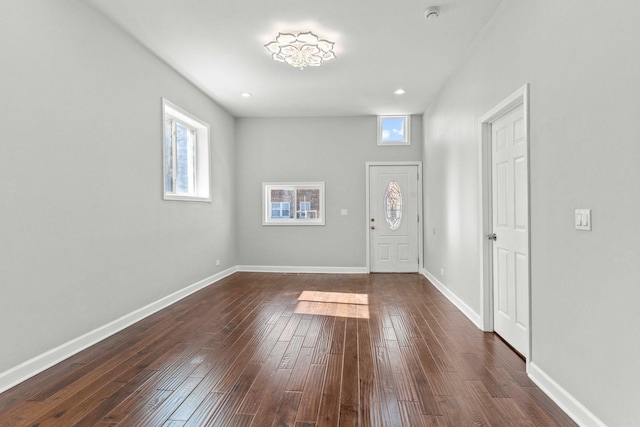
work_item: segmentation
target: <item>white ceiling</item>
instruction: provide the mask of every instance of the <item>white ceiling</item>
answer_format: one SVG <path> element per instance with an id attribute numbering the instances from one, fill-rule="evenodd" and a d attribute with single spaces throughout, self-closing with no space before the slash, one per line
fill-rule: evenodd
<path id="1" fill-rule="evenodd" d="M 455 71 L 475 38 L 492 15 L 500 0 L 319 0 L 87 0 L 93 5 L 202 90 L 236 117 L 381 115 L 386 114 L 421 114 L 451 73 Z M 334 41 L 337 58 L 318 68 L 296 69 L 286 64 L 273 61 L 264 46 L 282 32 L 301 32 L 311 30 L 321 38 Z M 424 10 L 430 6 L 440 6 L 440 18 L 428 21 L 424 17 Z M 398 87 L 407 90 L 405 95 L 392 94 Z M 241 92 L 252 92 L 252 98 L 240 97 Z"/>

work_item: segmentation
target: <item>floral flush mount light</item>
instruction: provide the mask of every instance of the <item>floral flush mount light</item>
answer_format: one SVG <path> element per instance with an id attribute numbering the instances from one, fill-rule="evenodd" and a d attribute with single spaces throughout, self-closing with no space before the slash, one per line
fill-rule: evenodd
<path id="1" fill-rule="evenodd" d="M 317 36 L 311 32 L 301 32 L 296 34 L 290 33 L 279 33 L 275 40 L 265 45 L 266 49 L 271 53 L 274 60 L 287 63 L 294 67 L 302 70 L 308 66 L 312 66 L 316 67 L 321 65 L 326 61 L 333 59 L 336 57 L 333 51 L 334 43 L 326 40 L 322 40 Z"/>

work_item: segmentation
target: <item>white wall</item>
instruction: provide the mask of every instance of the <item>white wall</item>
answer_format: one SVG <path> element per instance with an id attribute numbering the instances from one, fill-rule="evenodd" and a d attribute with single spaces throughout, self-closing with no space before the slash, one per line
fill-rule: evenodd
<path id="1" fill-rule="evenodd" d="M 369 161 L 394 160 L 420 160 L 422 151 L 421 143 L 422 129 L 419 117 L 412 117 L 412 146 L 377 147 L 377 117 L 319 118 L 246 118 L 237 120 L 237 150 L 238 166 L 237 173 L 238 253 L 240 265 L 265 266 L 366 267 L 366 224 L 365 163 Z M 261 226 L 262 182 L 324 181 L 326 189 L 326 226 Z M 340 209 L 348 209 L 348 216 L 340 216 Z"/>
<path id="2" fill-rule="evenodd" d="M 29 359 L 200 280 L 237 264 L 235 253 L 235 219 L 228 208 L 234 206 L 234 119 L 189 83 L 79 0 L 3 0 L 0 6 L 0 295 L 0 373 Z M 162 201 L 162 143 L 161 96 L 166 98 L 211 124 L 212 150 L 212 203 Z M 215 267 L 218 257 L 223 263 Z"/>
<path id="3" fill-rule="evenodd" d="M 444 284 L 479 313 L 480 303 L 478 248 L 482 233 L 478 228 L 478 118 L 526 82 L 530 83 L 531 253 L 533 337 L 531 362 L 608 426 L 636 426 L 640 417 L 640 308 L 640 266 L 639 257 L 640 228 L 637 218 L 640 207 L 640 71 L 640 3 L 634 0 L 607 2 L 595 0 L 535 1 L 504 0 L 458 73 L 452 77 L 424 116 L 425 215 L 425 267 L 436 276 L 445 268 Z M 593 232 L 577 232 L 573 226 L 573 211 L 577 208 L 593 208 Z"/>

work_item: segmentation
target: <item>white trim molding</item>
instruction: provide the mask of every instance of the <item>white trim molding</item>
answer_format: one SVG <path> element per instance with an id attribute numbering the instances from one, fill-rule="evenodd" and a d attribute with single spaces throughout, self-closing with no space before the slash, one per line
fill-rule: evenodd
<path id="1" fill-rule="evenodd" d="M 532 381 L 546 394 L 569 416 L 579 425 L 585 427 L 606 427 L 606 424 L 602 421 L 548 375 L 538 366 L 533 362 L 528 363 L 528 374 Z"/>
<path id="2" fill-rule="evenodd" d="M 579 425 L 583 427 L 606 427 L 606 424 L 595 415 L 533 362 L 527 359 L 526 369 L 528 375 L 535 384 L 555 403 L 570 417 Z M 483 320 L 479 314 L 474 311 L 452 291 L 443 284 L 432 274 L 425 269 L 420 271 L 428 280 L 468 318 L 480 329 L 483 330 Z"/>
<path id="3" fill-rule="evenodd" d="M 440 292 L 452 303 L 477 327 L 482 330 L 482 324 L 480 315 L 477 313 L 470 307 L 452 291 L 442 283 L 432 274 L 424 268 L 421 270 L 421 274 L 427 278 L 436 288 Z"/>
<path id="4" fill-rule="evenodd" d="M 367 267 L 333 267 L 311 266 L 277 266 L 255 265 L 242 265 L 237 267 L 237 271 L 242 272 L 262 272 L 285 273 L 297 273 L 304 274 L 308 273 L 319 274 L 367 274 L 368 272 Z"/>
<path id="5" fill-rule="evenodd" d="M 197 282 L 134 311 L 98 328 L 22 363 L 0 374 L 0 393 L 5 391 L 68 358 L 109 337 L 131 325 L 196 292 L 211 285 L 236 272 L 238 267 L 232 267 Z"/>

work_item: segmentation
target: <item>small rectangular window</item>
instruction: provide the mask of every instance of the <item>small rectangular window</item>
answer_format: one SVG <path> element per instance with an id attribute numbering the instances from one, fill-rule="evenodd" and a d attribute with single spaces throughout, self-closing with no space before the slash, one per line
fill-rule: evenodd
<path id="1" fill-rule="evenodd" d="M 275 203 L 271 203 L 271 217 L 274 218 L 278 218 L 282 217 L 282 214 L 280 204 L 281 203 L 277 202 Z"/>
<path id="2" fill-rule="evenodd" d="M 303 201 L 305 202 L 300 202 L 300 211 L 307 211 L 311 210 L 311 202 L 309 201 Z"/>
<path id="3" fill-rule="evenodd" d="M 378 145 L 386 145 L 390 146 L 397 145 L 410 145 L 410 116 L 378 116 Z"/>
<path id="4" fill-rule="evenodd" d="M 290 203 L 288 202 L 283 202 L 281 203 L 281 207 L 282 217 L 285 218 L 289 218 L 290 216 Z"/>
<path id="5" fill-rule="evenodd" d="M 163 100 L 164 139 L 163 153 L 164 157 L 164 200 L 179 200 L 210 201 L 209 184 L 209 125 L 164 99 Z"/>
<path id="6" fill-rule="evenodd" d="M 290 183 L 263 183 L 263 225 L 325 225 L 324 216 L 324 182 L 292 182 Z"/>
<path id="7" fill-rule="evenodd" d="M 290 218 L 290 202 L 271 202 L 271 218 Z"/>

